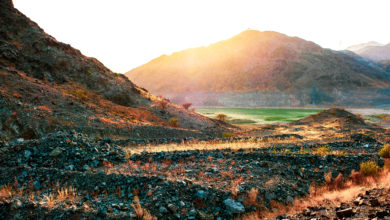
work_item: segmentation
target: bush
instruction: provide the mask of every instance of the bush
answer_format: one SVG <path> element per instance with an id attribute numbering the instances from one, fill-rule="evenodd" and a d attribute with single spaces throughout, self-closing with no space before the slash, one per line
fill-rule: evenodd
<path id="1" fill-rule="evenodd" d="M 227 115 L 220 113 L 221 114 L 217 114 L 216 117 L 218 120 L 225 122 L 227 118 Z"/>
<path id="2" fill-rule="evenodd" d="M 189 108 L 192 104 L 193 103 L 185 103 L 181 105 L 183 106 L 183 109 L 184 107 L 187 111 Z"/>
<path id="3" fill-rule="evenodd" d="M 367 176 L 376 176 L 378 174 L 379 168 L 376 162 L 372 161 L 368 161 L 366 162 L 362 162 L 360 165 L 360 171 L 362 175 Z"/>
<path id="4" fill-rule="evenodd" d="M 178 127 L 179 118 L 170 118 L 169 123 L 170 125 L 174 127 Z"/>
<path id="5" fill-rule="evenodd" d="M 385 144 L 381 150 L 379 151 L 379 155 L 384 158 L 390 158 L 390 144 Z"/>
<path id="6" fill-rule="evenodd" d="M 77 98 L 84 102 L 88 100 L 88 95 L 86 90 L 85 90 L 80 89 L 76 90 L 75 94 Z"/>
<path id="7" fill-rule="evenodd" d="M 230 132 L 222 132 L 222 137 L 226 138 L 230 138 L 234 136 L 234 133 Z"/>
<path id="8" fill-rule="evenodd" d="M 328 154 L 330 150 L 328 146 L 321 146 L 314 150 L 314 154 L 323 155 L 324 155 Z"/>

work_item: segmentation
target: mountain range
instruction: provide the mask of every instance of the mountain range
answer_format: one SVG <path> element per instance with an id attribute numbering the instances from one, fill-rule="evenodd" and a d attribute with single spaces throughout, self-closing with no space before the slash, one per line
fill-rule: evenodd
<path id="1" fill-rule="evenodd" d="M 190 102 L 198 106 L 293 106 L 316 105 L 352 105 L 361 106 L 386 104 L 390 101 L 390 74 L 380 65 L 348 51 L 336 51 L 322 48 L 313 42 L 275 32 L 267 31 L 263 32 L 252 30 L 247 30 L 229 39 L 218 42 L 205 47 L 192 48 L 171 54 L 161 56 L 149 62 L 126 73 L 129 78 L 138 85 L 156 94 L 161 94 L 176 103 Z"/>
<path id="2" fill-rule="evenodd" d="M 385 60 L 390 60 L 390 43 L 385 45 L 377 43 L 378 42 L 369 42 L 362 44 L 356 45 L 346 48 L 346 50 L 348 50 L 352 51 L 362 57 L 366 59 L 372 60 L 376 62 L 387 61 Z"/>

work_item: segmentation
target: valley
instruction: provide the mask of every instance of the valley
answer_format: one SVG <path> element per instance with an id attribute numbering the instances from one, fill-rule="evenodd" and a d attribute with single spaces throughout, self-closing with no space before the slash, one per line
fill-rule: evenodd
<path id="1" fill-rule="evenodd" d="M 164 219 L 212 220 L 237 219 L 241 220 L 274 219 L 385 219 L 390 217 L 390 109 L 390 75 L 385 61 L 379 63 L 366 59 L 351 51 L 338 51 L 323 48 L 313 42 L 272 31 L 247 30 L 231 38 L 203 47 L 194 48 L 159 57 L 124 74 L 113 72 L 95 58 L 87 56 L 69 44 L 58 41 L 15 7 L 12 0 L 2 0 L 0 4 L 0 219 L 136 219 L 141 220 Z M 100 45 L 111 45 L 107 42 L 99 42 Z"/>

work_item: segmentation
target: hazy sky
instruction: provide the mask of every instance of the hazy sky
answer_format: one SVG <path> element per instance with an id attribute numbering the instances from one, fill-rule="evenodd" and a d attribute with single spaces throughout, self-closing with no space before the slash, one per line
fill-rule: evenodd
<path id="1" fill-rule="evenodd" d="M 271 30 L 312 41 L 323 47 L 335 49 L 343 49 L 348 46 L 373 40 L 382 43 L 390 43 L 390 31 L 389 27 L 390 17 L 390 0 L 384 0 L 268 0 L 239 0 L 235 1 L 223 0 L 137 0 L 14 0 L 15 7 L 39 24 L 45 31 L 60 41 L 70 44 L 74 47 L 81 50 L 85 55 L 97 58 L 113 71 L 124 73 L 159 56 L 192 47 L 203 46 L 231 37 L 249 28 L 262 31 Z"/>

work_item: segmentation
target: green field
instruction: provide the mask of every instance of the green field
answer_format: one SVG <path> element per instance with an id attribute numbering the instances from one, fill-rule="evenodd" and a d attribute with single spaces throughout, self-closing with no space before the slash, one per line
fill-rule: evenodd
<path id="1" fill-rule="evenodd" d="M 203 115 L 211 118 L 215 118 L 217 114 L 223 113 L 228 116 L 228 121 L 233 124 L 262 124 L 280 122 L 285 122 L 297 120 L 312 114 L 318 113 L 322 109 L 309 109 L 287 108 L 199 108 L 195 111 Z"/>

